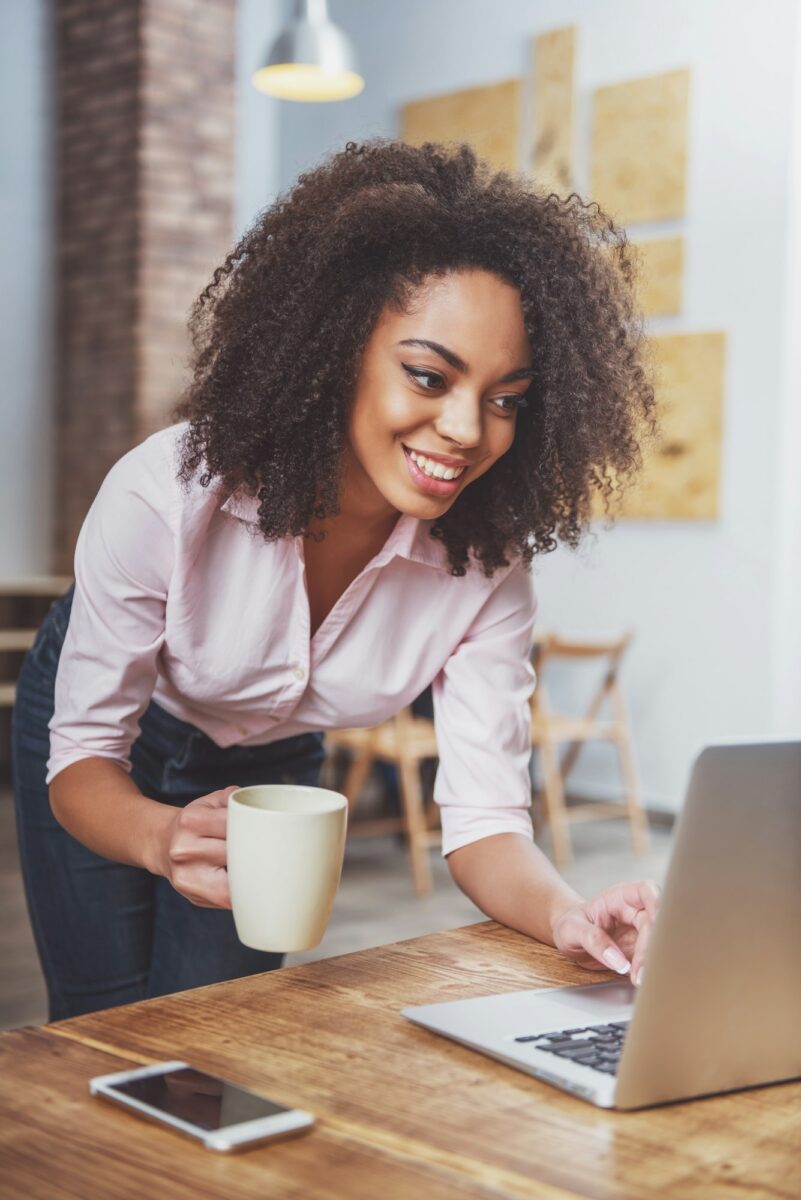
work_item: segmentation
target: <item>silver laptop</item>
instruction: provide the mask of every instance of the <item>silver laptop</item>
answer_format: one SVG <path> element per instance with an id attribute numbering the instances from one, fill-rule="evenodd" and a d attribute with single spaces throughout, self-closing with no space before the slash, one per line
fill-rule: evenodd
<path id="1" fill-rule="evenodd" d="M 404 1017 L 606 1108 L 632 1109 L 801 1077 L 801 740 L 754 743 L 729 742 L 707 746 L 695 760 L 639 990 L 624 982 L 520 992 L 407 1008 Z"/>

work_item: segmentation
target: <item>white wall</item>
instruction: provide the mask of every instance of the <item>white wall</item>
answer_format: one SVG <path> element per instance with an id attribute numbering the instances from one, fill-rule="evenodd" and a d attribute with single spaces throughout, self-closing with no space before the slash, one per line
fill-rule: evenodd
<path id="1" fill-rule="evenodd" d="M 653 322 L 654 331 L 724 329 L 729 335 L 720 521 L 698 523 L 622 521 L 613 532 L 602 531 L 577 555 L 563 549 L 537 563 L 542 623 L 576 635 L 610 633 L 631 625 L 638 633 L 625 676 L 646 797 L 651 806 L 678 807 L 693 751 L 707 737 L 801 731 L 799 534 L 801 511 L 797 485 L 799 356 L 798 339 L 799 180 L 791 151 L 794 118 L 799 120 L 798 5 L 792 0 L 777 0 L 758 9 L 748 0 L 524 0 L 408 0 L 401 6 L 386 0 L 333 0 L 329 9 L 357 43 L 368 86 L 358 99 L 328 106 L 283 105 L 280 184 L 286 188 L 299 171 L 351 139 L 398 132 L 399 106 L 410 99 L 524 73 L 532 34 L 574 22 L 580 29 L 578 77 L 580 124 L 587 130 L 592 91 L 596 86 L 686 66 L 692 70 L 688 213 L 683 220 L 638 228 L 637 235 L 681 231 L 688 242 L 684 309 L 680 317 Z M 575 776 L 584 791 L 602 795 L 614 786 L 610 751 L 591 747 Z M 580 158 L 579 189 L 587 190 L 586 160 Z"/>
<path id="2" fill-rule="evenodd" d="M 52 442 L 51 427 L 53 330 L 52 325 L 52 180 L 49 107 L 50 51 L 44 17 L 47 0 L 5 0 L 0 7 L 0 143 L 0 401 L 0 578 L 39 573 L 49 568 L 52 494 Z"/>
<path id="3" fill-rule="evenodd" d="M 251 75 L 264 61 L 268 48 L 283 26 L 291 11 L 291 0 L 238 0 L 237 21 L 237 59 L 236 98 L 237 112 L 236 187 L 234 225 L 237 237 L 253 222 L 261 210 L 274 200 L 280 185 L 280 149 L 282 102 L 257 91 L 251 84 Z"/>
<path id="4" fill-rule="evenodd" d="M 801 564 L 801 354 L 798 349 L 801 342 L 801 35 L 794 40 L 796 53 L 792 167 L 787 218 L 786 284 L 783 333 L 784 345 L 783 361 L 784 381 L 781 409 L 780 450 L 776 487 L 777 519 L 774 540 L 776 577 L 773 593 L 774 609 L 771 624 L 773 638 L 772 657 L 774 668 L 774 724 L 778 732 L 787 733 L 801 729 Z"/>

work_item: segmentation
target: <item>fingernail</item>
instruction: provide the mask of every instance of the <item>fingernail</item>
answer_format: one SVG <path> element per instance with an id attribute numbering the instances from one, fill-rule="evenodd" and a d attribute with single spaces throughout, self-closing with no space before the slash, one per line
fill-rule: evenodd
<path id="1" fill-rule="evenodd" d="M 611 947 L 603 953 L 603 959 L 611 969 L 620 974 L 627 974 L 631 966 L 622 952 L 615 948 Z"/>
<path id="2" fill-rule="evenodd" d="M 639 987 L 641 984 L 643 976 L 643 968 L 641 967 L 638 971 L 635 978 L 633 976 L 633 982 L 636 987 Z"/>

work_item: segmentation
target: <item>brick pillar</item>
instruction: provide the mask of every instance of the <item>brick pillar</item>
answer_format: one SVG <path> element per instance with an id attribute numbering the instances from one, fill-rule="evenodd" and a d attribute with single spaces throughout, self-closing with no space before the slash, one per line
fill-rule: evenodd
<path id="1" fill-rule="evenodd" d="M 189 343 L 185 325 L 191 303 L 230 248 L 233 233 L 235 0 L 55 0 L 57 208 L 56 511 L 53 570 L 71 572 L 75 540 L 85 513 L 109 467 L 129 448 L 163 424 L 185 381 Z"/>

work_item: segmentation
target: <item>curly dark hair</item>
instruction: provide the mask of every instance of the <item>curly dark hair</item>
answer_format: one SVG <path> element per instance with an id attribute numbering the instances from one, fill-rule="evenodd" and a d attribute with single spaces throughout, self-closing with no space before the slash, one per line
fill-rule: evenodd
<path id="1" fill-rule="evenodd" d="M 452 574 L 463 575 L 472 552 L 488 577 L 513 556 L 528 564 L 536 553 L 552 551 L 560 539 L 575 548 L 590 522 L 594 492 L 610 512 L 609 498 L 626 487 L 641 464 L 643 438 L 655 433 L 654 398 L 646 367 L 644 333 L 633 299 L 634 257 L 625 235 L 595 204 L 541 192 L 528 180 L 493 170 L 468 147 L 376 140 L 351 144 L 307 172 L 256 220 L 218 269 L 191 309 L 193 378 L 171 416 L 189 422 L 182 446 L 179 478 L 186 484 L 200 472 L 204 488 L 214 480 L 257 496 L 260 531 L 266 540 L 307 533 L 311 519 L 336 514 L 349 412 L 363 350 L 385 305 L 404 307 L 426 279 L 464 269 L 486 269 L 518 289 L 536 371 L 509 450 L 486 474 L 464 490 L 430 530 L 446 547 Z"/>

